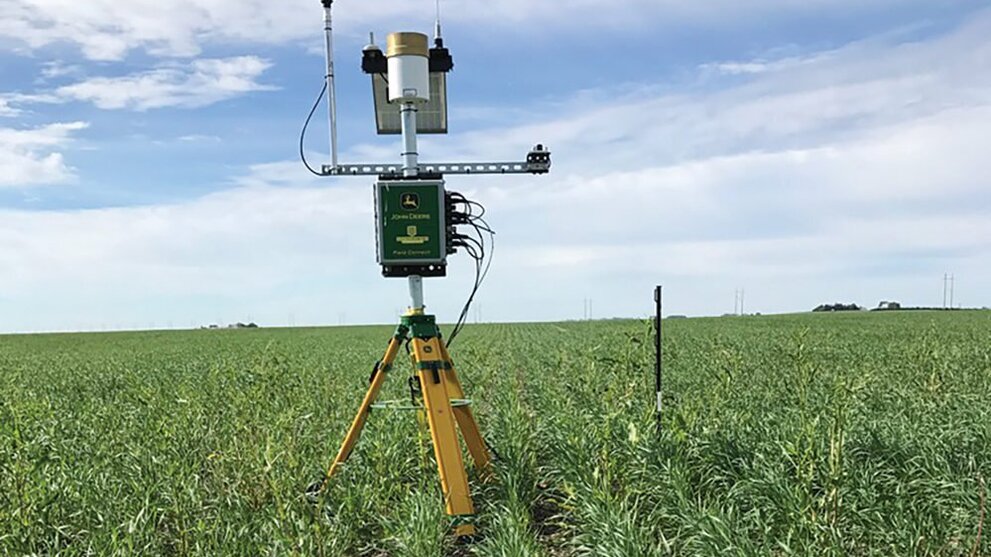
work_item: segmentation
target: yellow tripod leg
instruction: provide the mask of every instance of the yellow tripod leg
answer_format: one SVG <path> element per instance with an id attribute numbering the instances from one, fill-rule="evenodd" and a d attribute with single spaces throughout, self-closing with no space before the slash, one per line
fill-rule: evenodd
<path id="1" fill-rule="evenodd" d="M 458 406 L 453 409 L 459 428 L 474 462 L 476 469 L 483 478 L 487 479 L 491 477 L 491 456 L 470 406 Z M 440 343 L 444 360 L 448 363 L 448 367 L 445 371 L 448 388 L 452 397 L 458 399 L 466 399 L 465 393 L 455 370 L 452 359 L 442 339 Z"/>
<path id="2" fill-rule="evenodd" d="M 331 465 L 326 475 L 325 482 L 330 479 L 344 462 L 346 462 L 359 438 L 372 405 L 375 401 L 385 381 L 387 375 L 405 339 L 397 335 L 391 340 L 384 356 L 377 368 L 368 390 L 337 455 Z"/>
<path id="3" fill-rule="evenodd" d="M 475 534 L 475 526 L 469 522 L 474 514 L 474 510 L 458 437 L 456 419 L 450 403 L 451 394 L 445 368 L 449 365 L 439 338 L 434 337 L 429 339 L 414 338 L 412 342 L 414 358 L 421 387 L 446 507 L 446 513 L 455 520 L 454 532 L 456 536 L 469 536 Z"/>

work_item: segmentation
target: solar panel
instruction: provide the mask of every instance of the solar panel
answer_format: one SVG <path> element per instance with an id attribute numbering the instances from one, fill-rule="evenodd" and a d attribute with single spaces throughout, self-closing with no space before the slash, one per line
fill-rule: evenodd
<path id="1" fill-rule="evenodd" d="M 446 85 L 446 74 L 441 72 L 431 72 L 429 77 L 431 93 L 429 102 L 418 105 L 417 122 L 417 134 L 448 134 L 448 123 Z M 377 132 L 381 135 L 397 135 L 401 133 L 401 126 L 400 103 L 388 103 L 388 85 L 386 77 L 381 74 L 373 74 L 372 78 L 375 108 Z"/>

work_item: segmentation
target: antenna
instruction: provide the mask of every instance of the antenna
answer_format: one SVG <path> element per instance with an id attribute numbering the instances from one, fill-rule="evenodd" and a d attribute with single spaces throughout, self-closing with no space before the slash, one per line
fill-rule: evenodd
<path id="1" fill-rule="evenodd" d="M 443 47 L 443 42 L 441 22 L 441 4 L 440 0 L 436 0 L 436 10 L 435 31 L 434 42 L 436 47 L 441 48 Z"/>

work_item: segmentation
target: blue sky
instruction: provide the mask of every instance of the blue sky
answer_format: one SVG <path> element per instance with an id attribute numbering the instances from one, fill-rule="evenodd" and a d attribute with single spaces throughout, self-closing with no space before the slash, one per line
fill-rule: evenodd
<path id="1" fill-rule="evenodd" d="M 645 315 L 649 311 L 652 285 L 664 283 L 670 313 L 710 315 L 732 311 L 734 290 L 745 288 L 748 312 L 804 311 L 824 301 L 942 305 L 942 274 L 956 274 L 955 301 L 968 306 L 991 306 L 991 201 L 986 138 L 991 137 L 991 13 L 982 2 L 925 1 L 637 0 L 551 2 L 444 0 L 444 35 L 457 63 L 449 82 L 453 133 L 421 142 L 423 161 L 518 159 L 537 141 L 554 149 L 555 170 L 547 177 L 451 178 L 448 185 L 485 203 L 498 234 L 496 259 L 474 314 L 493 321 L 580 319 L 588 297 L 598 317 Z M 322 12 L 318 0 L 218 0 L 128 1 L 0 0 L 0 332 L 162 327 L 253 320 L 265 325 L 392 322 L 407 300 L 404 281 L 381 279 L 375 264 L 370 181 L 315 179 L 295 160 L 299 127 L 322 82 Z M 335 4 L 343 161 L 397 161 L 397 139 L 375 137 L 368 80 L 357 68 L 368 31 L 432 30 L 433 2 L 426 0 L 339 1 Z M 427 304 L 444 321 L 456 317 L 471 282 L 470 263 L 462 255 L 452 262 L 450 279 L 427 281 Z M 306 144 L 313 159 L 327 156 L 323 111 Z"/>

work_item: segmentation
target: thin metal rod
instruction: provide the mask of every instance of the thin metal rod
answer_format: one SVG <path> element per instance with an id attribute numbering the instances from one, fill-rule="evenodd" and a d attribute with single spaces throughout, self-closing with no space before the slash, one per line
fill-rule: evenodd
<path id="1" fill-rule="evenodd" d="M 338 164 L 337 117 L 337 102 L 335 78 L 332 13 L 332 2 L 324 2 L 325 46 L 327 67 L 325 76 L 328 94 L 328 113 L 332 168 L 336 168 Z"/>
<path id="2" fill-rule="evenodd" d="M 401 125 L 404 148 L 402 155 L 403 161 L 403 173 L 404 177 L 415 177 L 418 173 L 417 118 L 417 106 L 413 103 L 404 103 L 401 112 L 402 120 Z"/>
<path id="3" fill-rule="evenodd" d="M 454 163 L 450 162 L 434 163 L 419 163 L 419 170 L 430 173 L 468 175 L 547 174 L 550 169 L 550 163 L 533 163 L 520 161 L 518 162 L 474 162 Z M 328 165 L 323 166 L 322 171 L 325 176 L 379 176 L 385 174 L 395 174 L 401 171 L 402 163 L 342 163 L 335 168 Z"/>
<path id="4" fill-rule="evenodd" d="M 662 430 L 662 371 L 663 367 L 662 344 L 663 337 L 662 330 L 662 286 L 657 286 L 655 290 L 656 316 L 655 314 L 655 382 L 656 412 L 655 416 L 657 433 L 660 434 Z"/>

